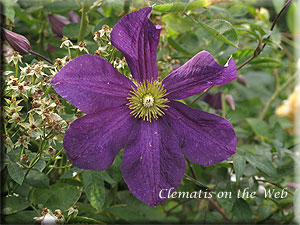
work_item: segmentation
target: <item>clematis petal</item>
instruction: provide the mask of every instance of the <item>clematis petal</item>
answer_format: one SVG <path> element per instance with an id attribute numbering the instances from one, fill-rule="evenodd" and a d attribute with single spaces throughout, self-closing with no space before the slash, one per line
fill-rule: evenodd
<path id="1" fill-rule="evenodd" d="M 126 146 L 123 154 L 122 169 L 122 175 L 130 190 L 138 199 L 151 206 L 156 206 L 163 203 L 167 199 L 166 190 L 172 189 L 173 192 L 179 184 L 184 174 L 186 166 L 184 158 L 179 148 L 178 141 L 166 123 L 162 120 L 153 120 L 151 123 L 140 120 L 135 130 L 136 132 L 132 133 L 129 141 Z"/>
<path id="2" fill-rule="evenodd" d="M 218 163 L 228 158 L 236 152 L 236 136 L 232 126 L 227 120 L 219 116 L 215 115 L 191 108 L 179 102 L 171 101 L 167 112 L 165 118 L 171 128 L 178 137 L 182 151 L 189 160 L 194 163 L 207 166 Z"/>
<path id="3" fill-rule="evenodd" d="M 125 145 L 135 123 L 135 119 L 132 116 L 127 106 L 122 106 L 98 112 L 100 113 L 86 115 L 74 121 L 66 132 L 64 138 L 63 144 L 66 151 L 67 156 L 74 166 L 82 169 L 101 170 L 107 169 L 112 163 L 116 155 Z"/>
<path id="4" fill-rule="evenodd" d="M 58 72 L 51 81 L 51 83 L 57 93 L 77 107 L 83 112 L 89 114 L 97 112 L 109 108 L 122 105 L 127 103 L 127 98 L 133 84 L 129 79 L 114 69 L 112 65 L 100 57 L 91 55 L 84 55 L 78 57 L 71 61 Z"/>
<path id="5" fill-rule="evenodd" d="M 156 61 L 157 47 L 159 42 L 160 34 L 160 26 L 154 26 L 149 19 L 149 14 L 150 16 L 153 7 L 147 7 L 132 13 L 128 14 L 121 19 L 114 27 L 111 33 L 111 41 L 113 45 L 123 53 L 133 76 L 136 81 L 141 82 L 145 80 L 157 79 L 158 69 L 157 71 Z"/>
<path id="6" fill-rule="evenodd" d="M 210 53 L 205 51 L 202 51 L 196 55 L 182 66 L 177 69 L 168 75 L 163 81 L 164 86 L 168 93 L 168 99 L 174 100 L 179 99 L 183 99 L 198 93 L 212 86 L 217 85 L 222 85 L 227 83 L 237 78 L 237 72 L 236 65 L 231 57 L 224 67 L 218 64 Z"/>

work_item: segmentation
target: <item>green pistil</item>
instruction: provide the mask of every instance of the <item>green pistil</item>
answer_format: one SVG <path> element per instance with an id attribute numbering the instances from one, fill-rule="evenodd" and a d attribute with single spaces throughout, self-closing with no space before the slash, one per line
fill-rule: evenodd
<path id="1" fill-rule="evenodd" d="M 147 121 L 151 122 L 151 118 L 157 119 L 165 114 L 164 111 L 169 106 L 165 104 L 170 101 L 164 97 L 167 95 L 166 90 L 165 91 L 161 82 L 150 80 L 152 81 L 148 81 L 141 83 L 137 83 L 135 89 L 133 86 L 132 89 L 133 89 L 130 93 L 128 99 L 130 103 L 127 104 L 132 111 L 131 112 L 135 118 L 142 118 Z"/>

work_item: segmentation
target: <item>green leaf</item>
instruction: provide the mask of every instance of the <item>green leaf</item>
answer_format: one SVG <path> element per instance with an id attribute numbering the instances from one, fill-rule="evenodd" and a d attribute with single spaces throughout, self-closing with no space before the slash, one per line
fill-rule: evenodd
<path id="1" fill-rule="evenodd" d="M 49 186 L 49 179 L 45 174 L 38 171 L 32 170 L 31 169 L 27 176 L 25 180 L 26 183 L 32 186 L 37 187 L 44 188 Z"/>
<path id="2" fill-rule="evenodd" d="M 246 166 L 246 161 L 244 157 L 237 154 L 233 157 L 233 164 L 236 177 L 236 183 L 238 184 L 242 175 L 245 170 Z"/>
<path id="3" fill-rule="evenodd" d="M 164 4 L 156 5 L 154 6 L 154 10 L 162 12 L 183 12 L 185 9 L 185 4 L 184 4 L 180 2 L 175 2 L 173 3 Z"/>
<path id="4" fill-rule="evenodd" d="M 266 137 L 270 135 L 270 130 L 268 124 L 264 121 L 260 119 L 254 118 L 247 118 L 246 120 L 251 127 L 254 132 L 258 135 L 262 136 L 266 136 Z"/>
<path id="5" fill-rule="evenodd" d="M 238 48 L 238 37 L 236 32 L 232 25 L 228 21 L 221 19 L 218 19 L 214 20 L 208 21 L 205 23 L 201 21 L 198 21 L 199 25 L 209 34 L 216 39 L 232 46 L 236 48 Z"/>
<path id="6" fill-rule="evenodd" d="M 15 13 L 14 8 L 14 4 L 18 1 L 14 0 L 4 0 L 0 1 L 2 2 L 4 10 L 0 10 L 3 11 L 4 14 L 13 24 L 14 22 Z"/>
<path id="7" fill-rule="evenodd" d="M 80 29 L 80 23 L 71 23 L 64 26 L 63 31 L 63 35 L 69 38 L 70 39 L 76 40 L 78 37 L 78 36 Z"/>
<path id="8" fill-rule="evenodd" d="M 260 170 L 265 173 L 271 177 L 275 177 L 277 176 L 277 172 L 271 161 L 265 156 L 261 155 L 254 156 L 249 154 L 249 155 L 246 156 L 246 160 L 254 167 Z"/>
<path id="9" fill-rule="evenodd" d="M 196 0 L 192 2 L 187 6 L 187 10 L 189 10 L 203 7 L 207 7 L 214 4 L 222 2 L 228 2 L 231 0 Z"/>
<path id="10" fill-rule="evenodd" d="M 292 3 L 288 10 L 287 17 L 287 24 L 289 29 L 292 34 L 295 34 L 299 32 L 299 27 L 297 23 L 296 25 L 296 19 L 298 11 L 298 7 L 296 2 L 292 2 Z"/>
<path id="11" fill-rule="evenodd" d="M 73 168 L 72 168 L 66 172 L 60 177 L 63 179 L 67 179 L 75 177 L 76 175 L 82 173 L 83 170 L 75 167 Z"/>
<path id="12" fill-rule="evenodd" d="M 248 223 L 251 221 L 252 213 L 251 209 L 249 205 L 245 200 L 241 198 L 237 198 L 233 206 L 232 210 L 233 216 L 234 214 L 237 218 L 239 222 Z"/>
<path id="13" fill-rule="evenodd" d="M 20 185 L 22 185 L 24 179 L 25 173 L 23 169 L 16 163 L 11 162 L 11 163 L 7 165 L 8 172 L 10 176 L 14 181 Z"/>
<path id="14" fill-rule="evenodd" d="M 38 204 L 42 204 L 45 205 L 45 204 L 49 198 L 51 194 L 51 192 L 49 188 L 34 188 L 31 193 L 31 199 L 32 203 Z"/>
<path id="15" fill-rule="evenodd" d="M 10 214 L 15 213 L 22 210 L 27 208 L 28 206 L 29 208 L 29 202 L 25 199 L 20 197 L 12 196 L 8 196 L 4 198 L 3 207 L 3 213 L 6 215 Z"/>
<path id="16" fill-rule="evenodd" d="M 189 30 L 193 25 L 193 23 L 189 20 L 185 18 L 178 17 L 178 15 L 174 14 L 167 14 L 162 17 L 162 21 L 167 24 L 168 36 L 176 36 L 180 33 L 183 33 Z"/>
<path id="17" fill-rule="evenodd" d="M 98 171 L 86 170 L 83 173 L 83 178 L 85 190 L 88 198 L 91 204 L 94 208 L 98 210 L 102 208 L 104 204 L 105 200 L 105 190 L 104 183 L 101 172 Z"/>
<path id="18" fill-rule="evenodd" d="M 69 221 L 70 223 L 79 224 L 79 223 L 82 224 L 104 224 L 104 222 L 91 218 L 80 216 L 78 216 L 74 218 L 72 216 L 71 219 Z"/>
<path id="19" fill-rule="evenodd" d="M 75 186 L 60 183 L 50 187 L 49 192 L 48 200 L 44 203 L 44 206 L 49 208 L 53 210 L 57 209 L 66 210 L 76 204 L 81 195 L 81 190 Z"/>
<path id="20" fill-rule="evenodd" d="M 62 12 L 66 12 L 68 11 L 80 9 L 81 6 L 78 3 L 78 1 L 70 0 L 63 0 L 59 1 L 54 1 L 50 3 L 45 4 L 45 6 L 43 8 L 45 11 L 53 13 Z"/>
<path id="21" fill-rule="evenodd" d="M 38 216 L 38 215 L 35 211 L 29 210 L 24 210 L 26 211 L 21 211 L 14 214 L 9 215 L 4 217 L 4 224 L 33 224 L 33 218 Z"/>
<path id="22" fill-rule="evenodd" d="M 274 67 L 274 66 L 278 67 L 282 67 L 283 66 L 282 62 L 281 62 L 278 60 L 273 58 L 263 57 L 258 57 L 260 58 L 256 58 L 251 61 L 251 64 L 263 64 L 264 67 L 269 65 L 270 66 Z"/>
<path id="23" fill-rule="evenodd" d="M 186 55 L 191 55 L 190 52 L 189 52 L 179 45 L 173 38 L 170 37 L 167 39 L 169 44 L 176 50 L 179 52 L 180 52 Z"/>

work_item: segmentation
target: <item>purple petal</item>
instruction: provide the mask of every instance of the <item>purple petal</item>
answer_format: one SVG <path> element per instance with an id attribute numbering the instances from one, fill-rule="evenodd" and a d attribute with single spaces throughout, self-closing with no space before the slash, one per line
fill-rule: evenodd
<path id="1" fill-rule="evenodd" d="M 204 95 L 204 101 L 209 104 L 209 106 L 217 110 L 223 109 L 222 108 L 222 92 L 219 92 L 215 94 L 207 93 Z"/>
<path id="2" fill-rule="evenodd" d="M 184 174 L 186 167 L 184 157 L 180 151 L 177 139 L 164 120 L 155 120 L 151 122 L 146 122 L 142 120 L 138 120 L 139 122 L 135 128 L 135 132 L 132 133 L 129 141 L 126 146 L 123 154 L 122 169 L 122 175 L 130 190 L 138 199 L 151 206 L 156 206 L 161 204 L 167 200 L 167 190 L 174 188 L 170 191 L 174 191 L 179 184 Z"/>
<path id="3" fill-rule="evenodd" d="M 1 28 L 1 32 L 3 32 L 4 37 L 13 49 L 23 55 L 30 53 L 31 49 L 30 43 L 29 42 L 27 38 L 21 35 L 11 31 L 4 28 Z"/>
<path id="4" fill-rule="evenodd" d="M 205 51 L 202 51 L 196 55 L 186 63 L 182 66 L 168 75 L 163 81 L 164 86 L 168 93 L 168 99 L 176 100 L 177 99 L 183 99 L 193 95 L 199 93 L 209 87 L 216 85 L 222 85 L 227 83 L 233 80 L 237 77 L 236 65 L 231 57 L 225 66 L 221 66 L 216 62 L 211 54 Z"/>
<path id="5" fill-rule="evenodd" d="M 207 166 L 221 162 L 236 153 L 236 137 L 232 125 L 225 119 L 219 116 L 215 115 L 191 108 L 179 102 L 171 101 L 170 106 L 166 112 L 166 119 L 169 125 L 179 139 L 182 151 L 189 160 L 194 163 Z"/>
<path id="6" fill-rule="evenodd" d="M 114 69 L 112 65 L 100 57 L 91 55 L 84 55 L 78 57 L 71 61 L 58 72 L 54 77 L 51 82 L 57 93 L 77 107 L 83 112 L 89 114 L 101 111 L 101 110 L 122 105 L 128 102 L 127 98 L 133 84 L 129 79 Z"/>
<path id="7" fill-rule="evenodd" d="M 112 163 L 116 155 L 126 143 L 129 136 L 135 123 L 135 120 L 132 116 L 127 106 L 122 106 L 102 111 L 98 113 L 84 116 L 74 121 L 66 132 L 64 138 L 64 143 L 63 143 L 67 156 L 74 166 L 82 169 L 101 170 L 107 169 Z"/>
<path id="8" fill-rule="evenodd" d="M 157 79 L 158 69 L 157 71 L 156 61 L 157 47 L 159 42 L 160 34 L 160 26 L 154 26 L 149 19 L 149 14 L 150 16 L 153 7 L 147 7 L 132 13 L 128 14 L 121 19 L 114 27 L 111 34 L 111 41 L 113 45 L 123 53 L 125 57 L 130 69 L 133 76 L 136 81 L 140 82 L 146 80 Z"/>
<path id="9" fill-rule="evenodd" d="M 53 33 L 60 37 L 63 37 L 63 30 L 64 26 L 70 23 L 70 22 L 66 17 L 59 15 L 53 14 L 49 14 L 48 17 L 49 22 Z"/>
<path id="10" fill-rule="evenodd" d="M 81 18 L 78 16 L 79 15 L 74 12 L 74 11 L 70 11 L 69 14 L 69 19 L 71 23 L 80 23 L 81 22 Z"/>

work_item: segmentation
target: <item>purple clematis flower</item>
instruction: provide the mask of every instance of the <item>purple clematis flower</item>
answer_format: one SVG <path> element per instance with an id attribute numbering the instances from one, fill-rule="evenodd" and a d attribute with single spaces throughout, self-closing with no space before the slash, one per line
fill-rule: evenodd
<path id="1" fill-rule="evenodd" d="M 131 71 L 134 81 L 116 71 L 110 63 L 99 57 L 91 55 L 79 56 L 61 69 L 51 82 L 57 93 L 87 114 L 73 122 L 65 134 L 64 141 L 64 146 L 67 155 L 74 166 L 84 169 L 97 170 L 105 170 L 112 164 L 117 153 L 124 147 L 122 163 L 122 175 L 130 190 L 138 199 L 151 206 L 161 205 L 166 199 L 159 195 L 160 190 L 178 187 L 186 169 L 186 165 L 183 154 L 193 163 L 206 166 L 221 162 L 235 153 L 236 147 L 236 138 L 232 125 L 224 118 L 191 108 L 177 101 L 198 93 L 214 85 L 220 85 L 228 83 L 237 77 L 236 66 L 232 58 L 227 62 L 226 66 L 219 65 L 209 53 L 205 51 L 200 52 L 182 66 L 174 71 L 161 81 L 157 81 L 158 73 L 156 62 L 156 54 L 160 36 L 160 27 L 155 25 L 148 19 L 153 7 L 148 7 L 124 16 L 114 27 L 111 34 L 111 43 L 123 53 Z"/>

